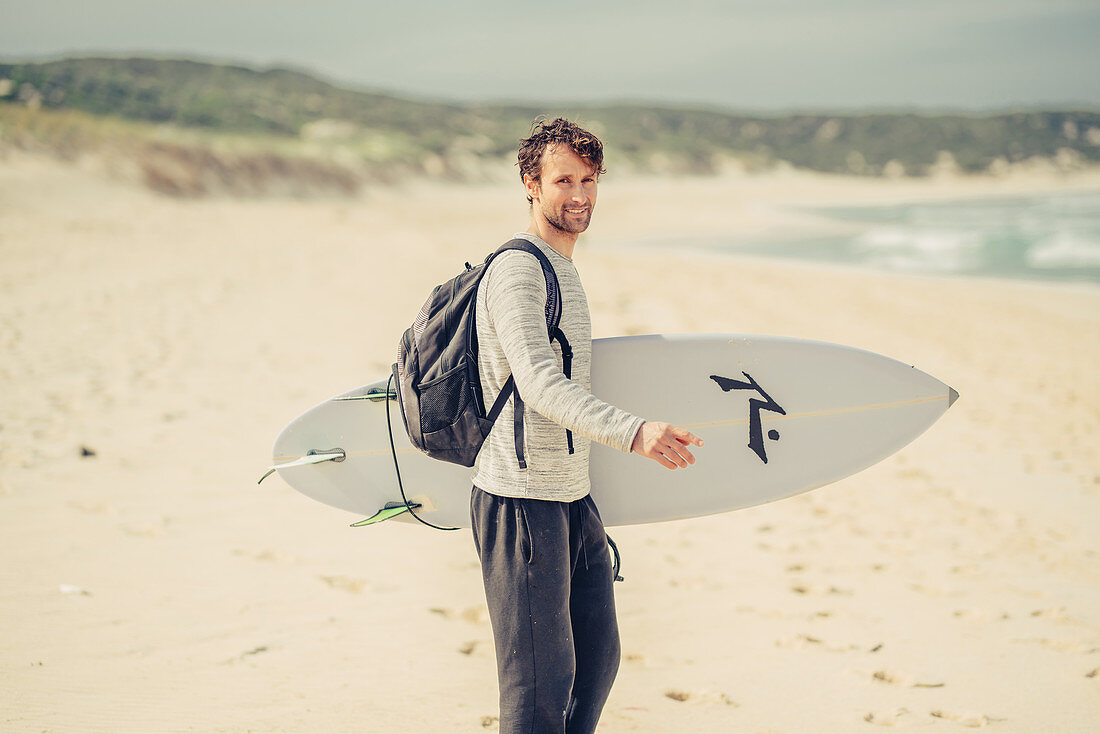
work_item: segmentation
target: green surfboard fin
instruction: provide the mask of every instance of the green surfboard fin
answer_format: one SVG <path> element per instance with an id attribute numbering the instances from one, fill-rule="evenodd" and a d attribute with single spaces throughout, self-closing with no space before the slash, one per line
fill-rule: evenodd
<path id="1" fill-rule="evenodd" d="M 400 503 L 386 503 L 388 504 L 370 517 L 352 524 L 351 527 L 361 527 L 376 524 L 392 518 L 414 509 L 418 509 L 422 505 L 415 503 L 411 503 L 407 505 Z"/>

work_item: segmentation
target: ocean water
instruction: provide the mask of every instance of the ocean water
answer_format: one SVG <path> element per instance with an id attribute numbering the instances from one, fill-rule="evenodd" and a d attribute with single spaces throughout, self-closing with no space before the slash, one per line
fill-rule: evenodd
<path id="1" fill-rule="evenodd" d="M 887 270 L 920 273 L 970 275 L 1054 281 L 1100 283 L 1100 192 L 1093 192 L 869 207 L 842 207 L 811 210 L 815 213 L 853 226 L 851 235 L 764 242 L 733 242 L 708 241 L 688 244 L 710 249 L 774 257 L 865 266 Z"/>

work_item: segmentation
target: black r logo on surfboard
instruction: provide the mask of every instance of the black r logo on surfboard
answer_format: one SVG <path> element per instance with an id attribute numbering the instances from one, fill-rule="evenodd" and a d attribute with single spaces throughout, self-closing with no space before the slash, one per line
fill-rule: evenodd
<path id="1" fill-rule="evenodd" d="M 749 403 L 750 410 L 749 423 L 749 446 L 766 465 L 768 461 L 763 440 L 760 412 L 765 410 L 786 416 L 785 410 L 769 396 L 747 372 L 742 372 L 747 382 L 716 375 L 710 376 L 725 393 L 734 390 L 754 390 L 765 399 L 750 398 Z M 780 436 L 778 431 L 773 429 L 768 432 L 768 438 L 777 442 Z"/>

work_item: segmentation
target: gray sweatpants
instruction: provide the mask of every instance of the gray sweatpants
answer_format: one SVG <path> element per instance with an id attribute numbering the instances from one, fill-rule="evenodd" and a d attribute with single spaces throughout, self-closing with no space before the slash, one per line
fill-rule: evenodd
<path id="1" fill-rule="evenodd" d="M 614 605 L 612 570 L 604 528 L 594 502 L 589 496 L 571 503 L 502 497 L 474 488 L 471 499 L 473 536 L 481 562 L 491 624 L 494 632 L 500 694 L 500 734 L 591 734 L 596 727 L 619 666 L 620 644 Z"/>

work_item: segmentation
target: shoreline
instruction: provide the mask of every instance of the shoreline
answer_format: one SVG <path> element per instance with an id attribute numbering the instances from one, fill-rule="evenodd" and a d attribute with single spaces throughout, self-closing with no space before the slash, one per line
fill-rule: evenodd
<path id="1" fill-rule="evenodd" d="M 870 265 L 791 257 L 769 256 L 755 253 L 735 252 L 683 245 L 676 248 L 677 256 L 704 262 L 714 262 L 734 265 L 741 263 L 792 270 L 808 274 L 817 271 L 837 274 L 933 283 L 951 283 L 1014 287 L 1036 290 L 1048 290 L 1093 294 L 1100 293 L 1100 282 L 985 275 L 970 273 L 943 273 L 891 270 Z M 667 251 L 662 245 L 654 243 L 627 244 L 616 241 L 595 245 L 591 251 L 627 257 L 635 253 L 646 253 L 654 256 Z"/>
<path id="2" fill-rule="evenodd" d="M 770 245 L 792 245 L 801 241 L 852 240 L 877 228 L 906 227 L 902 224 L 858 221 L 829 215 L 829 209 L 873 210 L 893 207 L 982 202 L 1007 202 L 1015 199 L 1100 194 L 1100 175 L 1078 179 L 1024 180 L 1009 182 L 984 179 L 908 182 L 895 189 L 877 187 L 866 180 L 853 177 L 821 177 L 797 175 L 798 186 L 818 189 L 802 193 L 796 203 L 785 192 L 772 190 L 781 180 L 735 178 L 727 184 L 754 203 L 741 212 L 734 211 L 720 228 L 708 221 L 674 222 L 678 226 L 604 238 L 597 234 L 591 235 L 593 250 L 628 253 L 632 251 L 674 251 L 702 256 L 785 265 L 804 264 L 809 267 L 836 271 L 934 278 L 965 278 L 981 282 L 1012 282 L 1087 290 L 1100 287 L 1100 282 L 1063 275 L 1044 277 L 1040 269 L 1003 274 L 926 269 L 898 269 L 862 262 L 814 257 L 809 249 L 800 254 L 773 256 L 760 251 Z M 669 192 L 667 196 L 681 206 L 690 206 L 700 182 L 696 179 L 682 191 L 676 191 L 677 181 L 651 181 L 651 188 Z M 844 200 L 834 200 L 836 188 L 849 190 Z M 647 202 L 637 207 L 639 214 L 652 206 Z M 1074 268 L 1069 265 L 1055 270 L 1070 271 Z"/>

